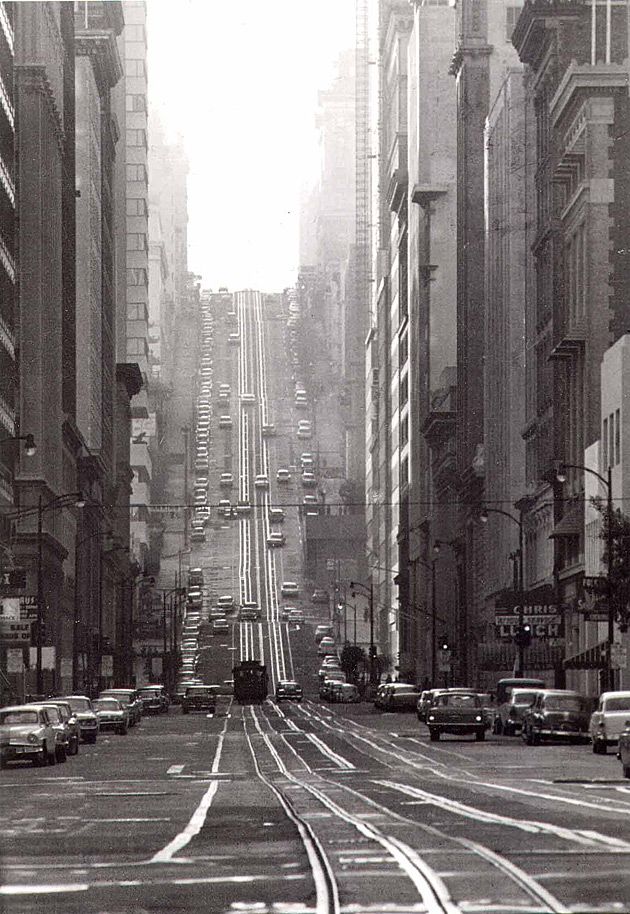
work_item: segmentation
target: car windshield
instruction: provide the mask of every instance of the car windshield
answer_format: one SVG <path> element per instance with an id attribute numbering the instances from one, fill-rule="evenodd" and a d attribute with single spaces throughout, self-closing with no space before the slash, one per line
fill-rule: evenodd
<path id="1" fill-rule="evenodd" d="M 75 712 L 88 711 L 92 709 L 90 700 L 86 698 L 68 698 L 67 701 L 71 708 Z"/>
<path id="2" fill-rule="evenodd" d="M 38 715 L 36 711 L 25 711 L 9 711 L 0 713 L 0 724 L 8 725 L 11 724 L 34 724 L 38 723 Z"/>
<path id="3" fill-rule="evenodd" d="M 131 703 L 131 696 L 127 694 L 118 694 L 114 696 L 106 694 L 100 697 L 109 698 L 116 698 L 122 705 L 127 705 Z"/>
<path id="4" fill-rule="evenodd" d="M 186 695 L 189 696 L 212 697 L 214 693 L 213 689 L 209 687 L 195 687 L 191 688 L 187 688 Z"/>
<path id="5" fill-rule="evenodd" d="M 402 685 L 395 690 L 395 694 L 409 694 L 414 693 L 417 691 L 414 686 L 410 685 Z"/>
<path id="6" fill-rule="evenodd" d="M 547 710 L 566 711 L 581 711 L 584 707 L 584 702 L 582 698 L 578 696 L 569 696 L 554 695 L 545 697 L 545 707 Z"/>
<path id="7" fill-rule="evenodd" d="M 624 711 L 622 712 L 630 711 L 630 697 L 611 697 L 606 700 L 605 705 L 605 710 L 608 711 Z"/>
<path id="8" fill-rule="evenodd" d="M 514 691 L 512 695 L 512 700 L 513 704 L 524 705 L 531 705 L 536 697 L 536 691 L 529 692 L 523 691 Z"/>
<path id="9" fill-rule="evenodd" d="M 120 704 L 117 699 L 109 698 L 101 698 L 94 701 L 94 706 L 95 710 L 99 711 L 107 711 L 120 710 Z"/>
<path id="10" fill-rule="evenodd" d="M 141 697 L 159 697 L 160 693 L 160 689 L 154 689 L 144 688 L 146 689 L 141 689 L 139 693 Z"/>
<path id="11" fill-rule="evenodd" d="M 460 708 L 464 708 L 479 707 L 479 699 L 477 695 L 471 694 L 460 693 L 458 694 L 444 694 L 437 696 L 435 704 L 442 706 Z"/>

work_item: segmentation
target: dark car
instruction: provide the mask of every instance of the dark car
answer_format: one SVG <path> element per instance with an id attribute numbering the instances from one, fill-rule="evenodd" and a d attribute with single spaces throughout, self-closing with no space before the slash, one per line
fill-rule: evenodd
<path id="1" fill-rule="evenodd" d="M 168 711 L 169 701 L 163 686 L 159 685 L 142 687 L 137 691 L 143 708 L 143 713 L 164 713 Z"/>
<path id="2" fill-rule="evenodd" d="M 206 685 L 192 685 L 187 687 L 181 701 L 182 713 L 187 714 L 193 711 L 204 711 L 215 712 L 216 708 L 216 698 L 218 687 Z"/>
<path id="3" fill-rule="evenodd" d="M 327 591 L 320 588 L 316 588 L 313 592 L 311 596 L 311 603 L 316 604 L 329 605 L 329 595 Z"/>
<path id="4" fill-rule="evenodd" d="M 276 701 L 289 700 L 301 701 L 303 697 L 303 689 L 296 681 L 290 680 L 278 680 L 276 688 L 275 695 Z"/>
<path id="5" fill-rule="evenodd" d="M 551 690 L 545 689 L 538 692 L 532 704 L 527 710 L 523 718 L 522 731 L 523 740 L 529 745 L 535 745 L 543 741 L 558 740 L 564 742 L 590 742 L 589 724 L 590 716 L 585 698 L 578 693 L 568 690 Z"/>
<path id="6" fill-rule="evenodd" d="M 626 778 L 630 778 L 630 718 L 625 723 L 625 727 L 619 735 L 617 757 L 621 761 L 623 776 Z"/>
<path id="7" fill-rule="evenodd" d="M 431 705 L 426 714 L 426 722 L 429 729 L 430 738 L 433 742 L 439 740 L 442 733 L 448 733 L 457 735 L 468 734 L 474 734 L 477 741 L 483 741 L 485 737 L 486 723 L 481 700 L 478 694 L 472 691 L 468 692 L 462 690 L 438 692 L 434 697 Z"/>

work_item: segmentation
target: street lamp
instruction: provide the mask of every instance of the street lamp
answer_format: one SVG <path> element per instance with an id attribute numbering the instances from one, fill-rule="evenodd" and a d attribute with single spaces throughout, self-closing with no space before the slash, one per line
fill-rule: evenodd
<path id="1" fill-rule="evenodd" d="M 0 446 L 1 446 L 10 441 L 24 441 L 24 452 L 27 457 L 31 457 L 35 455 L 37 450 L 34 437 L 32 434 L 27 434 L 20 436 L 12 436 L 6 437 L 0 440 Z"/>
<path id="2" fill-rule="evenodd" d="M 518 617 L 518 629 L 516 641 L 518 652 L 518 669 L 515 674 L 518 678 L 522 678 L 524 674 L 524 655 L 526 631 L 524 624 L 524 559 L 523 522 L 510 513 L 499 508 L 483 508 L 479 515 L 480 522 L 487 524 L 490 513 L 501 515 L 508 518 L 518 526 L 519 532 L 518 561 L 518 592 L 519 596 Z"/>
<path id="3" fill-rule="evenodd" d="M 40 493 L 37 508 L 38 521 L 37 528 L 37 547 L 38 553 L 37 576 L 37 616 L 36 623 L 37 627 L 36 636 L 36 686 L 37 694 L 41 695 L 43 691 L 42 646 L 42 633 L 44 610 L 43 571 L 43 513 L 53 508 L 67 506 L 60 503 L 67 499 L 73 499 L 75 507 L 82 508 L 86 503 L 82 492 L 61 494 L 45 504 Z"/>
<path id="4" fill-rule="evenodd" d="M 361 582 L 350 582 L 350 586 L 353 596 L 356 596 L 355 591 L 360 588 L 369 598 L 370 643 L 369 648 L 369 672 L 370 684 L 374 684 L 375 680 L 375 667 L 374 663 L 375 655 L 374 630 L 374 604 L 373 583 L 371 579 L 369 587 Z"/>
<path id="5" fill-rule="evenodd" d="M 567 478 L 566 469 L 574 469 L 589 473 L 596 477 L 606 488 L 607 496 L 607 511 L 608 515 L 606 529 L 608 619 L 607 642 L 606 671 L 607 688 L 611 690 L 615 688 L 615 677 L 612 665 L 612 648 L 614 641 L 614 622 L 615 616 L 613 602 L 613 586 L 612 582 L 613 568 L 613 541 L 612 528 L 613 508 L 612 485 L 612 468 L 610 464 L 607 468 L 607 473 L 606 477 L 589 467 L 564 463 L 559 463 L 555 477 L 559 483 L 565 483 Z"/>

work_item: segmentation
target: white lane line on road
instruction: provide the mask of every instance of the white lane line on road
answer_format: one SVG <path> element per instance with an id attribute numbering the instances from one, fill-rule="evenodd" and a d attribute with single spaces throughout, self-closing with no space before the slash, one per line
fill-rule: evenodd
<path id="1" fill-rule="evenodd" d="M 84 883 L 71 883 L 67 884 L 59 884 L 27 885 L 29 884 L 6 885 L 0 886 L 0 895 L 8 896 L 19 895 L 35 895 L 44 894 L 73 893 L 87 891 L 92 887 L 88 884 Z"/>
<path id="2" fill-rule="evenodd" d="M 413 786 L 386 780 L 374 780 L 373 783 L 383 786 L 410 796 L 425 800 L 436 807 L 472 820 L 488 824 L 494 824 L 508 826 L 532 834 L 544 834 L 553 835 L 576 844 L 591 846 L 610 846 L 612 839 L 607 836 L 594 832 L 585 833 L 544 822 L 524 819 L 517 819 L 496 813 L 492 813 L 439 795 L 434 795 Z M 624 843 L 626 848 L 630 850 L 630 844 Z M 616 843 L 615 847 L 621 846 Z"/>
<path id="3" fill-rule="evenodd" d="M 183 770 L 185 766 L 184 764 L 175 764 L 170 766 L 167 770 L 167 775 L 180 774 Z"/>
<path id="4" fill-rule="evenodd" d="M 181 832 L 161 850 L 154 855 L 149 862 L 154 863 L 163 863 L 170 862 L 175 854 L 188 844 L 200 831 L 204 824 L 209 808 L 221 782 L 215 779 L 210 785 L 190 820 L 185 829 Z M 211 769 L 212 773 L 217 773 L 220 763 L 224 739 L 226 734 L 228 721 L 226 718 L 223 729 L 219 737 Z"/>
<path id="5" fill-rule="evenodd" d="M 341 768 L 348 770 L 354 770 L 355 766 L 345 758 L 337 754 L 313 733 L 305 733 L 308 740 L 319 749 L 319 751 Z"/>

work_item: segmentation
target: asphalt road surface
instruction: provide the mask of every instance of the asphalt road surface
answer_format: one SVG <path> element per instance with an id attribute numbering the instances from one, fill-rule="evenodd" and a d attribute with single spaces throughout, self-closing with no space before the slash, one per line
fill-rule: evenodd
<path id="1" fill-rule="evenodd" d="M 182 713 L 174 706 L 167 715 L 146 718 L 125 736 L 103 735 L 64 764 L 40 770 L 16 763 L 0 775 L 0 909 L 11 914 L 112 914 L 248 912 L 255 914 L 386 914 L 540 914 L 544 912 L 630 912 L 630 789 L 613 754 L 596 757 L 588 746 L 525 746 L 520 739 L 488 735 L 486 742 L 446 736 L 436 746 L 414 714 L 380 713 L 369 703 L 329 706 L 319 701 L 314 626 L 328 617 L 328 607 L 311 606 L 303 573 L 299 453 L 316 449 L 316 441 L 296 440 L 297 417 L 293 402 L 296 368 L 279 302 L 248 291 L 235 296 L 235 316 L 216 315 L 213 345 L 213 405 L 209 461 L 211 519 L 205 544 L 195 545 L 189 563 L 204 569 L 206 598 L 200 639 L 198 675 L 206 682 L 225 684 L 237 659 L 258 658 L 268 666 L 272 697 L 279 678 L 296 676 L 306 689 L 303 703 L 242 705 L 223 695 L 214 715 Z M 213 634 L 209 615 L 218 596 L 257 602 L 262 614 L 257 622 L 239 622 L 237 612 L 229 616 L 228 633 Z M 281 582 L 296 581 L 299 596 L 289 602 L 306 610 L 307 623 L 292 626 L 283 621 Z M 269 507 L 284 505 L 285 548 L 268 549 Z M 230 383 L 232 428 L 218 430 L 217 421 L 226 406 L 215 401 L 218 383 Z M 219 514 L 218 499 L 252 504 L 248 512 Z M 219 483 L 220 472 L 233 472 L 235 486 L 226 493 Z M 280 466 L 291 470 L 291 483 L 281 487 L 274 476 Z M 268 474 L 269 486 L 255 487 L 255 475 Z M 264 423 L 276 425 L 276 436 L 263 435 Z M 254 394 L 255 405 L 242 403 L 242 393 Z M 227 341 L 237 326 L 238 345 Z"/>

